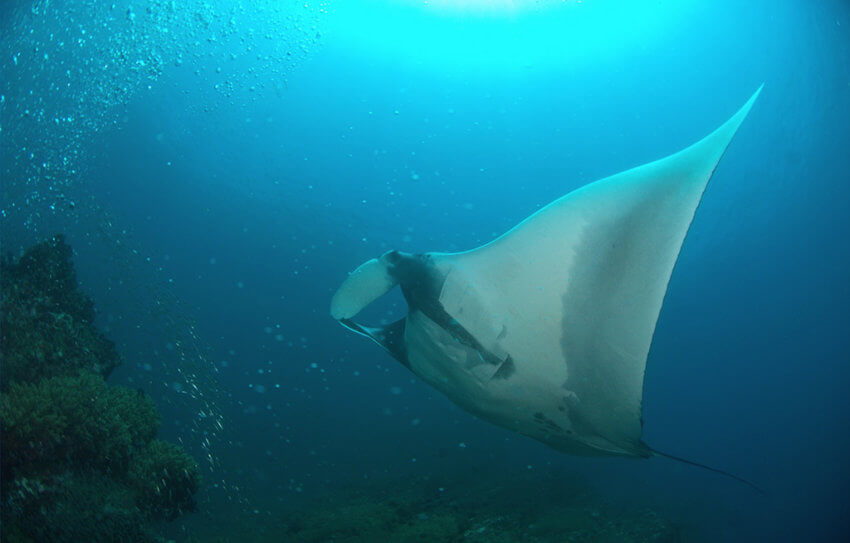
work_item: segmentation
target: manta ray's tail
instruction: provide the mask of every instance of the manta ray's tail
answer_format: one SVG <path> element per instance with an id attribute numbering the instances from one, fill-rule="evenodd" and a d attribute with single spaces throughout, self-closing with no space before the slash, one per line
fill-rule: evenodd
<path id="1" fill-rule="evenodd" d="M 677 461 L 701 468 L 726 476 L 745 484 L 757 491 L 760 495 L 765 495 L 765 491 L 761 488 L 753 483 L 745 479 L 720 469 L 711 467 L 694 461 L 689 460 L 673 455 L 659 451 L 650 447 L 649 448 L 653 455 L 665 457 Z"/>

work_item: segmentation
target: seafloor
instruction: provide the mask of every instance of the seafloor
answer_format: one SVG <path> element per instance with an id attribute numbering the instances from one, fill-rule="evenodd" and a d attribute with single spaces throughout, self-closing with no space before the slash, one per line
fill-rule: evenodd
<path id="1" fill-rule="evenodd" d="M 488 470 L 453 473 L 442 478 L 400 478 L 388 475 L 382 480 L 364 480 L 339 488 L 294 507 L 283 507 L 278 511 L 231 518 L 232 526 L 218 526 L 209 533 L 197 531 L 191 540 L 224 543 L 241 541 L 268 542 L 325 542 L 346 543 L 391 542 L 549 543 L 564 542 L 671 542 L 704 540 L 690 527 L 676 523 L 649 507 L 635 507 L 604 499 L 594 493 L 578 478 L 562 471 L 541 471 L 519 470 L 513 473 L 493 473 Z"/>

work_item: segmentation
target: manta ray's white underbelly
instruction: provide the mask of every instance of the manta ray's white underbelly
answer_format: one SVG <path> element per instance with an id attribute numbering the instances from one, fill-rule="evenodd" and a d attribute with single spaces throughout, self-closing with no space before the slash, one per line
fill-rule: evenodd
<path id="1" fill-rule="evenodd" d="M 624 451 L 608 450 L 609 443 L 594 444 L 593 436 L 582 436 L 574 427 L 570 417 L 570 406 L 578 400 L 568 391 L 549 380 L 540 380 L 524 374 L 520 366 L 507 377 L 497 377 L 497 369 L 483 359 L 476 349 L 460 342 L 449 332 L 419 311 L 412 311 L 408 315 L 405 330 L 405 341 L 410 369 L 426 382 L 444 394 L 461 408 L 494 424 L 531 437 L 564 452 L 582 455 L 597 455 L 601 453 L 628 454 Z"/>

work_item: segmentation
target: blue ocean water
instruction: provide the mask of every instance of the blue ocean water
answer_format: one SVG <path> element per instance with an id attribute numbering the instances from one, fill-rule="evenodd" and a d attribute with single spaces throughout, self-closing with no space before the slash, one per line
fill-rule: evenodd
<path id="1" fill-rule="evenodd" d="M 710 541 L 831 541 L 850 531 L 850 479 L 845 456 L 850 444 L 848 279 L 850 218 L 850 7 L 845 1 L 694 1 L 426 2 L 382 0 L 303 2 L 212 0 L 204 2 L 7 2 L 2 9 L 2 243 L 12 253 L 60 231 L 74 248 L 80 283 L 99 309 L 98 325 L 116 342 L 125 361 L 110 381 L 139 387 L 155 398 L 166 420 L 160 433 L 185 445 L 206 468 L 199 511 L 168 528 L 183 539 L 219 523 L 223 532 L 235 523 L 272 524 L 281 508 L 296 507 L 340 487 L 386 479 L 391 485 L 469 485 L 468 472 L 484 474 L 476 484 L 501 486 L 501 474 L 563 470 L 581 477 L 603 499 L 654 508 Z M 461 251 L 485 244 L 552 200 L 599 178 L 666 156 L 702 138 L 732 114 L 764 82 L 764 90 L 714 173 L 679 257 L 654 336 L 644 384 L 644 440 L 661 450 L 735 473 L 765 488 L 764 497 L 729 479 L 665 459 L 574 458 L 476 419 L 459 409 L 371 343 L 344 330 L 329 317 L 329 299 L 351 269 L 387 251 Z M 369 314 L 375 322 L 404 315 L 404 301 L 397 295 Z M 515 494 L 518 502 L 536 499 L 531 482 Z"/>

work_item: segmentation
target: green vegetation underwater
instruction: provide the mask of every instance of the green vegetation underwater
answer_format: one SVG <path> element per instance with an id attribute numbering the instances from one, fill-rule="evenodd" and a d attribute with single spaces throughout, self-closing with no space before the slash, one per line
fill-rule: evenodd
<path id="1" fill-rule="evenodd" d="M 9 0 L 0 4 L 0 534 L 3 542 L 590 542 L 837 541 L 850 534 L 850 403 L 850 242 L 850 6 L 846 1 L 400 0 Z"/>

